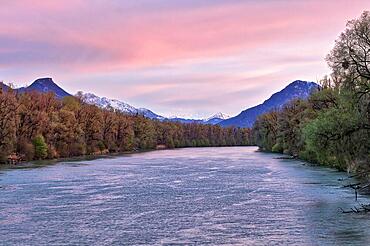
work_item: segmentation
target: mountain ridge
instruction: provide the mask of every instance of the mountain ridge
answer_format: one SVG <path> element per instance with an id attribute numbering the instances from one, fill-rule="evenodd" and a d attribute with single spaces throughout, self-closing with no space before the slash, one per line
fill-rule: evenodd
<path id="1" fill-rule="evenodd" d="M 84 103 L 95 105 L 101 108 L 112 108 L 131 115 L 142 115 L 148 118 L 163 121 L 186 123 L 191 123 L 219 125 L 223 127 L 233 126 L 238 127 L 252 127 L 257 117 L 262 114 L 281 107 L 289 101 L 295 98 L 299 98 L 304 99 L 308 97 L 314 89 L 319 87 L 319 85 L 313 82 L 309 82 L 300 80 L 296 80 L 291 83 L 281 90 L 275 93 L 269 98 L 260 104 L 242 111 L 241 113 L 234 117 L 230 117 L 222 113 L 218 113 L 206 119 L 189 119 L 178 117 L 170 118 L 159 115 L 148 109 L 144 108 L 137 108 L 129 104 L 122 101 L 105 97 L 99 97 L 92 93 L 78 93 Z M 56 84 L 51 78 L 46 77 L 37 79 L 30 85 L 31 86 L 14 89 L 16 92 L 21 93 L 33 91 L 37 91 L 43 93 L 53 92 L 58 99 L 61 99 L 67 96 L 73 96 L 67 92 Z M 0 83 L 0 88 L 6 91 L 10 89 L 11 87 L 1 82 Z"/>
<path id="2" fill-rule="evenodd" d="M 134 115 L 138 114 L 151 119 L 163 120 L 166 118 L 164 117 L 159 115 L 148 109 L 144 108 L 137 108 L 129 104 L 115 99 L 111 99 L 104 97 L 100 97 L 92 93 L 80 93 L 82 101 L 88 104 L 94 105 L 104 109 L 112 108 L 119 111 L 133 115 Z"/>
<path id="3" fill-rule="evenodd" d="M 235 116 L 228 119 L 222 121 L 218 124 L 223 127 L 233 126 L 238 127 L 252 127 L 255 121 L 259 115 L 263 114 L 275 109 L 280 109 L 284 105 L 290 101 L 296 98 L 302 99 L 306 99 L 313 91 L 319 88 L 319 85 L 315 83 L 301 80 L 295 80 L 278 92 L 275 93 L 269 98 L 262 103 L 242 111 L 242 112 Z"/>
<path id="4" fill-rule="evenodd" d="M 222 113 L 218 113 L 206 119 L 189 119 L 177 117 L 170 118 L 159 115 L 150 110 L 146 108 L 137 108 L 129 104 L 119 100 L 115 99 L 110 99 L 105 97 L 101 97 L 96 95 L 92 93 L 85 93 L 81 92 L 79 95 L 83 102 L 103 108 L 107 109 L 112 108 L 119 111 L 133 115 L 137 114 L 152 119 L 164 121 L 186 123 L 212 124 L 215 125 L 228 117 Z"/>

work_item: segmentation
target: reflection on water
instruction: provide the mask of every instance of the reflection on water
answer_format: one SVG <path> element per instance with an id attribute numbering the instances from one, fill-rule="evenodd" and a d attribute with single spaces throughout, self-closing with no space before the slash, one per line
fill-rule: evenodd
<path id="1" fill-rule="evenodd" d="M 342 188 L 338 179 L 345 175 L 330 169 L 305 166 L 300 161 L 275 159 L 276 155 L 257 152 L 255 147 L 234 147 L 232 148 L 212 148 L 165 150 L 107 159 L 99 159 L 90 161 L 66 162 L 35 169 L 31 168 L 3 171 L 0 175 L 0 244 L 53 245 L 119 245 L 142 244 L 152 245 L 169 244 L 210 244 L 263 245 L 267 244 L 330 245 L 366 245 L 370 243 L 370 214 L 340 214 L 339 207 L 347 209 L 355 205 L 353 191 Z M 360 197 L 360 202 L 369 203 L 368 197 Z"/>

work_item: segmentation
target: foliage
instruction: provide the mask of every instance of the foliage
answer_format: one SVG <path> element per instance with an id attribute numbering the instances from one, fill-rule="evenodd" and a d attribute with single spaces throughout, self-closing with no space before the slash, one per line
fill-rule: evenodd
<path id="1" fill-rule="evenodd" d="M 34 147 L 35 151 L 34 150 L 35 158 L 40 159 L 45 159 L 48 155 L 48 147 L 43 136 L 41 135 L 37 135 L 33 142 Z"/>
<path id="2" fill-rule="evenodd" d="M 370 12 L 365 11 L 359 19 L 349 21 L 345 30 L 340 36 L 333 49 L 327 57 L 328 63 L 332 70 L 332 74 L 321 81 L 322 86 L 320 90 L 309 97 L 307 101 L 297 100 L 293 101 L 276 111 L 260 116 L 253 128 L 253 134 L 255 142 L 263 150 L 285 153 L 311 161 L 330 166 L 343 170 L 354 171 L 364 170 L 370 173 L 370 60 Z"/>
<path id="3" fill-rule="evenodd" d="M 365 121 L 353 98 L 347 95 L 341 95 L 339 99 L 337 107 L 333 107 L 327 110 L 320 112 L 317 118 L 305 126 L 304 130 L 303 130 L 306 141 L 306 150 L 316 154 L 314 157 L 318 162 L 342 169 L 352 168 L 351 163 L 361 160 L 366 159 L 370 148 L 370 133 L 369 129 L 365 127 Z"/>
<path id="4" fill-rule="evenodd" d="M 129 115 L 109 109 L 105 110 L 81 102 L 78 97 L 67 97 L 62 100 L 55 99 L 53 94 L 40 94 L 35 92 L 16 94 L 11 91 L 5 92 L 0 91 L 0 161 L 5 161 L 8 155 L 15 152 L 27 160 L 77 156 L 87 154 L 97 154 L 154 149 L 159 145 L 163 145 L 169 148 L 243 145 L 250 145 L 250 130 L 237 128 L 223 128 L 219 126 L 195 124 L 184 124 L 172 122 L 150 120 L 144 117 Z"/>
<path id="5" fill-rule="evenodd" d="M 272 147 L 277 143 L 276 139 L 277 135 L 277 119 L 278 113 L 274 111 L 267 113 L 259 117 L 255 123 L 253 128 L 254 136 L 255 143 L 263 149 L 263 150 L 272 151 Z"/>
<path id="6" fill-rule="evenodd" d="M 18 106 L 16 98 L 15 93 L 11 92 L 3 92 L 0 85 L 0 162 L 2 158 L 3 159 L 13 151 L 16 141 L 16 113 Z"/>

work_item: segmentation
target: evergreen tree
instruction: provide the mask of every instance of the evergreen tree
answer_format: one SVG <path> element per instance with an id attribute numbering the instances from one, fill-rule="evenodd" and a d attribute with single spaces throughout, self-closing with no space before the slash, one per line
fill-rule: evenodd
<path id="1" fill-rule="evenodd" d="M 48 153 L 48 147 L 43 136 L 41 135 L 37 135 L 34 140 L 33 143 L 35 151 L 34 150 L 35 158 L 40 159 L 44 159 L 47 157 Z"/>

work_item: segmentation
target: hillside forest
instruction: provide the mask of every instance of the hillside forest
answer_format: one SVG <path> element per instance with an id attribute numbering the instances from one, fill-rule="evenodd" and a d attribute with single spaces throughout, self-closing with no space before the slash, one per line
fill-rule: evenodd
<path id="1" fill-rule="evenodd" d="M 250 145 L 250 129 L 228 128 L 223 128 L 219 126 L 196 124 L 184 124 L 173 122 L 162 122 L 149 119 L 139 115 L 129 115 L 110 109 L 101 109 L 96 106 L 83 103 L 80 97 L 65 97 L 61 100 L 55 98 L 54 93 L 39 93 L 35 92 L 17 93 L 11 90 L 5 91 L 0 90 L 0 159 L 3 163 L 13 152 L 24 160 L 46 159 L 66 157 L 123 152 L 155 149 L 159 146 L 168 148 L 187 147 Z"/>
<path id="2" fill-rule="evenodd" d="M 337 168 L 341 170 L 353 171 L 360 173 L 370 173 L 369 163 L 370 159 L 370 11 L 364 11 L 360 18 L 348 22 L 346 28 L 337 39 L 333 48 L 326 58 L 328 64 L 332 71 L 331 75 L 321 79 L 321 88 L 306 100 L 294 100 L 279 110 L 272 111 L 259 117 L 253 127 L 253 135 L 255 143 L 263 150 L 289 154 L 312 162 Z"/>

